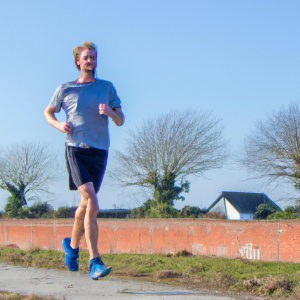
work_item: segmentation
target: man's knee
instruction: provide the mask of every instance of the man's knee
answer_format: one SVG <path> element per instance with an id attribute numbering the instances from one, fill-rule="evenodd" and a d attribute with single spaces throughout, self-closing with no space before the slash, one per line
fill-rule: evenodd
<path id="1" fill-rule="evenodd" d="M 99 211 L 99 208 L 97 207 L 90 207 L 92 208 L 88 208 L 87 213 L 89 216 L 93 216 L 96 217 Z"/>
<path id="2" fill-rule="evenodd" d="M 84 198 L 88 199 L 90 198 L 94 198 L 95 196 L 95 192 L 94 187 L 92 183 L 88 183 L 81 185 L 79 188 L 79 190 L 84 197 Z"/>
<path id="3" fill-rule="evenodd" d="M 92 198 L 88 199 L 87 213 L 95 215 L 99 212 L 99 208 L 98 203 L 96 199 L 90 199 Z"/>

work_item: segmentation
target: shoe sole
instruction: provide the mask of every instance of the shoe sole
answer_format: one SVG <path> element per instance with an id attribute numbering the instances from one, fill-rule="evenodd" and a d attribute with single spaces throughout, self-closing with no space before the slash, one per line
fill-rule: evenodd
<path id="1" fill-rule="evenodd" d="M 109 275 L 112 269 L 112 267 L 109 267 L 101 273 L 100 276 L 94 278 L 92 277 L 90 277 L 94 280 L 98 280 L 100 277 L 101 279 Z"/>

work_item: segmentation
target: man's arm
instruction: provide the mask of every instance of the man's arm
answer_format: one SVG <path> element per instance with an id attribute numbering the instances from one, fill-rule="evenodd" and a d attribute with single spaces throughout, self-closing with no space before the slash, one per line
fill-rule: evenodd
<path id="1" fill-rule="evenodd" d="M 100 104 L 99 107 L 99 113 L 102 114 L 103 114 L 109 117 L 114 121 L 117 126 L 121 126 L 124 124 L 125 118 L 125 117 L 121 109 L 122 108 L 117 108 L 111 109 L 111 107 L 107 105 L 103 104 Z"/>
<path id="2" fill-rule="evenodd" d="M 70 133 L 72 129 L 72 127 L 71 123 L 67 122 L 58 122 L 55 116 L 54 115 L 55 109 L 56 111 L 56 107 L 51 107 L 48 105 L 44 112 L 44 115 L 48 123 L 57 129 L 64 133 Z"/>

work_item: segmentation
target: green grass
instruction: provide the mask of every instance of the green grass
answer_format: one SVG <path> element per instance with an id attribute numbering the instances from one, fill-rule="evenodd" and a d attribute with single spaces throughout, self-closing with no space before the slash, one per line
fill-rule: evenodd
<path id="1" fill-rule="evenodd" d="M 112 276 L 124 278 L 132 278 L 178 285 L 182 285 L 188 287 L 214 290 L 238 293 L 245 293 L 275 298 L 279 298 L 300 299 L 300 264 L 286 263 L 280 263 L 280 273 L 278 273 L 278 267 L 276 262 L 266 262 L 252 261 L 241 259 L 223 259 L 195 256 L 178 257 L 174 256 L 169 257 L 157 254 L 153 255 L 139 254 L 105 254 L 101 256 L 105 264 L 113 266 Z M 15 265 L 30 266 L 42 268 L 59 269 L 68 269 L 65 265 L 65 254 L 58 251 L 33 249 L 30 251 L 26 251 L 0 247 L 0 261 Z M 79 271 L 88 273 L 89 254 L 85 252 L 80 252 L 79 267 Z"/>

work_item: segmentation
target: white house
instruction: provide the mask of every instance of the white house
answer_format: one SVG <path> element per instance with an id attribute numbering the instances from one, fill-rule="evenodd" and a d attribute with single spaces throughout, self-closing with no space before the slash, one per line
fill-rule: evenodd
<path id="1" fill-rule="evenodd" d="M 275 203 L 263 193 L 257 193 L 235 192 L 222 192 L 221 194 L 213 203 L 207 210 L 211 212 L 216 211 L 221 211 L 226 215 L 226 219 L 235 220 L 240 220 L 253 219 L 257 208 L 260 204 L 269 203 L 278 209 L 283 210 Z"/>

